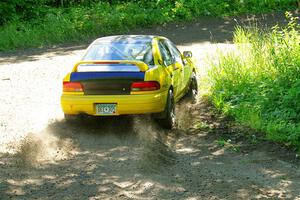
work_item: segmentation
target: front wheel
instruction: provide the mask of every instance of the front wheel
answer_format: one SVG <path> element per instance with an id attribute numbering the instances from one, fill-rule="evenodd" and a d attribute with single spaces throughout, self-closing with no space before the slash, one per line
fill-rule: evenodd
<path id="1" fill-rule="evenodd" d="M 174 98 L 172 90 L 169 90 L 168 94 L 167 101 L 164 112 L 164 116 L 163 118 L 159 120 L 161 126 L 167 129 L 171 129 L 175 127 L 176 120 L 175 109 L 175 105 Z"/>

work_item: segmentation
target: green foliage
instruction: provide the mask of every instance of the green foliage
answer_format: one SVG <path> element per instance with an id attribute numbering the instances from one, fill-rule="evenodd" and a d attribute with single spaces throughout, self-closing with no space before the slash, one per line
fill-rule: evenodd
<path id="1" fill-rule="evenodd" d="M 242 0 L 150 0 L 146 1 L 130 0 L 103 0 L 101 1 L 93 0 L 4 0 L 0 2 L 0 26 L 2 25 L 0 32 L 0 51 L 19 48 L 36 47 L 69 41 L 80 41 L 107 34 L 125 32 L 133 28 L 146 26 L 156 24 L 161 24 L 172 21 L 186 20 L 205 15 L 223 16 L 251 12 L 264 12 L 272 10 L 279 10 L 296 8 L 296 0 Z"/>
<path id="2" fill-rule="evenodd" d="M 209 74 L 212 85 L 211 90 L 211 96 L 213 101 L 217 108 L 229 115 L 233 115 L 237 120 L 256 129 L 266 132 L 267 138 L 295 146 L 300 150 L 300 44 L 300 26 L 297 18 L 292 17 L 288 12 L 287 16 L 290 20 L 288 26 L 281 29 L 276 26 L 269 32 L 262 31 L 257 28 L 245 29 L 237 26 L 234 36 L 234 42 L 238 51 L 219 55 L 219 63 L 213 67 Z"/>
<path id="3" fill-rule="evenodd" d="M 2 25 L 9 22 L 9 21 L 22 20 L 27 20 L 39 18 L 43 16 L 47 11 L 46 0 L 2 0 L 0 3 L 0 14 L 1 16 L 0 21 L 0 25 Z"/>
<path id="4" fill-rule="evenodd" d="M 221 138 L 216 141 L 216 142 L 219 147 L 224 147 L 226 145 L 226 141 L 223 139 Z"/>

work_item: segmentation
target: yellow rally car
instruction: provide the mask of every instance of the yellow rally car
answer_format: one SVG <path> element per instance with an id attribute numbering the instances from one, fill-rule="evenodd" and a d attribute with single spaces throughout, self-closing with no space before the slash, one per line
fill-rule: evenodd
<path id="1" fill-rule="evenodd" d="M 81 61 L 76 64 L 71 72 L 67 74 L 63 81 L 63 92 L 61 98 L 61 104 L 66 120 L 70 119 L 81 114 L 100 116 L 126 115 L 151 113 L 164 128 L 173 128 L 176 122 L 175 117 L 175 102 L 188 93 L 194 99 L 198 92 L 195 64 L 191 61 L 192 53 L 188 51 L 181 53 L 173 43 L 167 38 L 158 36 L 138 35 L 119 35 L 100 38 L 94 41 L 88 48 Z"/>

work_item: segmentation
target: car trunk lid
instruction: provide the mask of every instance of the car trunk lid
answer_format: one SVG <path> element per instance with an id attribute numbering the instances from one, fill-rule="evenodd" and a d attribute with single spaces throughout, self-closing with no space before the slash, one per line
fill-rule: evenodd
<path id="1" fill-rule="evenodd" d="M 147 69 L 147 65 L 141 62 L 134 62 L 130 61 L 128 62 L 120 61 L 122 62 L 110 61 L 84 61 L 76 65 L 73 71 L 70 76 L 70 82 L 80 82 L 83 87 L 83 91 L 85 95 L 123 95 L 130 94 L 131 90 L 131 85 L 133 82 L 144 81 L 145 71 Z"/>

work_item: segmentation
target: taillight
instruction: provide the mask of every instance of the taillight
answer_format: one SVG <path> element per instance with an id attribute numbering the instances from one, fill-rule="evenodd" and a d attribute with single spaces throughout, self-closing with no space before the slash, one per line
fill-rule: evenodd
<path id="1" fill-rule="evenodd" d="M 136 82 L 132 83 L 131 87 L 131 91 L 135 92 L 140 91 L 150 91 L 159 90 L 160 88 L 160 84 L 158 82 L 154 81 L 146 81 L 144 82 Z"/>
<path id="2" fill-rule="evenodd" d="M 63 82 L 63 92 L 82 92 L 83 90 L 82 84 L 79 82 Z"/>

